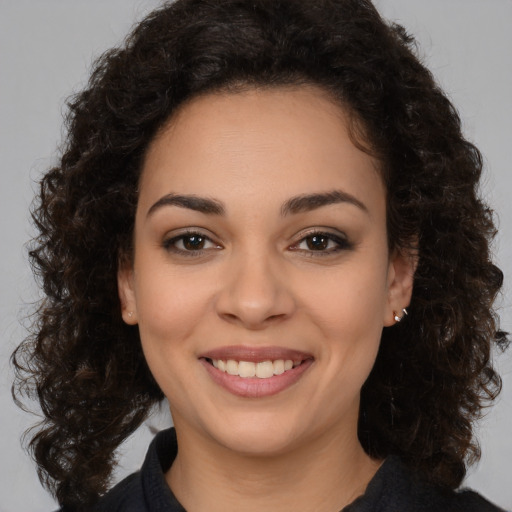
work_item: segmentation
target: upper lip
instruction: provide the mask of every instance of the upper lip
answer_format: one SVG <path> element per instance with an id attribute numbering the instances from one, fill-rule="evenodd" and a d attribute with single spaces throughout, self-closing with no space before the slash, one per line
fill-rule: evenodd
<path id="1" fill-rule="evenodd" d="M 216 348 L 201 354 L 199 357 L 214 360 L 229 360 L 253 362 L 257 362 L 281 360 L 287 360 L 300 361 L 313 358 L 312 354 L 297 350 L 283 347 L 271 346 L 256 347 L 252 346 L 235 345 Z"/>

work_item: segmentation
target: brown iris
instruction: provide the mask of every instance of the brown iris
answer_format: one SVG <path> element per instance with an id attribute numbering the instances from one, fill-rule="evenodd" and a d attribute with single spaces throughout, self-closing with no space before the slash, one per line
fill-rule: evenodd
<path id="1" fill-rule="evenodd" d="M 185 249 L 190 250 L 200 250 L 204 248 L 205 241 L 205 237 L 198 235 L 190 235 L 183 238 L 183 245 Z"/>
<path id="2" fill-rule="evenodd" d="M 321 235 L 316 235 L 308 237 L 307 236 L 306 242 L 308 249 L 315 251 L 316 250 L 324 250 L 328 247 L 329 241 L 330 240 L 328 237 Z"/>

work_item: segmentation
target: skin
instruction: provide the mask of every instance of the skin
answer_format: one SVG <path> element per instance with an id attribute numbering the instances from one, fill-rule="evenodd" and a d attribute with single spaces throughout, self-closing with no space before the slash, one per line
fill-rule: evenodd
<path id="1" fill-rule="evenodd" d="M 390 254 L 387 243 L 385 189 L 375 160 L 355 147 L 348 134 L 346 113 L 318 88 L 301 86 L 209 95 L 196 98 L 181 108 L 152 142 L 144 162 L 135 225 L 134 263 L 119 270 L 118 281 L 124 321 L 139 325 L 143 349 L 152 373 L 168 399 L 178 437 L 179 453 L 165 479 L 188 511 L 245 510 L 338 511 L 362 493 L 381 463 L 367 457 L 357 438 L 359 394 L 375 360 L 383 327 L 394 325 L 394 313 L 409 305 L 415 261 L 397 250 Z M 256 398 L 239 397 L 215 383 L 200 358 L 205 352 L 229 345 L 275 346 L 299 350 L 311 355 L 314 361 L 295 383 L 275 395 Z M 352 199 L 283 215 L 283 205 L 293 197 L 339 191 Z M 168 194 L 193 195 L 221 202 L 224 214 L 204 213 L 160 200 Z M 205 237 L 202 251 L 190 249 L 192 238 L 180 239 L 186 229 Z M 319 230 L 323 240 L 311 238 Z"/>

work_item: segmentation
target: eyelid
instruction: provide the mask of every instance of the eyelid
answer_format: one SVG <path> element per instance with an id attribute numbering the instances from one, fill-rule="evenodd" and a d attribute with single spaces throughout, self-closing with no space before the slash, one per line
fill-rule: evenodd
<path id="1" fill-rule="evenodd" d="M 184 255 L 188 257 L 193 257 L 202 255 L 206 252 L 213 250 L 217 250 L 222 248 L 221 244 L 215 241 L 214 237 L 208 234 L 206 234 L 202 228 L 189 227 L 174 232 L 165 236 L 162 245 L 165 250 L 180 255 Z M 198 236 L 214 245 L 214 247 L 203 248 L 194 250 L 181 249 L 175 246 L 176 242 L 185 238 L 193 236 Z"/>
<path id="2" fill-rule="evenodd" d="M 348 238 L 346 234 L 336 229 L 333 233 L 333 228 L 313 227 L 302 231 L 296 234 L 296 241 L 289 245 L 288 249 L 297 252 L 301 252 L 313 257 L 318 256 L 328 256 L 341 251 L 348 250 L 353 248 L 353 244 Z M 215 240 L 215 236 L 209 233 L 205 233 L 205 229 L 197 227 L 188 227 L 173 231 L 165 236 L 162 242 L 163 248 L 169 252 L 189 257 L 200 256 L 210 251 L 222 249 L 222 245 Z M 193 236 L 198 236 L 214 246 L 212 247 L 193 249 L 182 249 L 175 246 L 178 241 Z M 315 236 L 319 236 L 327 238 L 330 242 L 334 242 L 335 247 L 323 249 L 304 249 L 299 246 L 308 239 Z"/>
<path id="3" fill-rule="evenodd" d="M 326 256 L 331 255 L 340 251 L 352 249 L 353 248 L 353 244 L 348 238 L 346 234 L 340 231 L 333 232 L 331 229 L 319 227 L 317 228 L 311 228 L 298 234 L 298 240 L 292 244 L 289 248 L 294 251 L 308 253 L 309 256 Z M 315 236 L 323 236 L 336 243 L 338 247 L 324 250 L 300 249 L 299 247 L 306 239 Z"/>

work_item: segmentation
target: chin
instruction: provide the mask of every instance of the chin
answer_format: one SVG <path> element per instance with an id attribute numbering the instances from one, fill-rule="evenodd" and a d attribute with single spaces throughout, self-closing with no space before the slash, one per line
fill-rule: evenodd
<path id="1" fill-rule="evenodd" d="M 228 425 L 224 424 L 217 425 L 210 432 L 211 437 L 226 449 L 241 455 L 263 457 L 273 457 L 291 451 L 299 445 L 303 436 L 292 422 L 286 424 L 280 421 L 273 415 L 258 414 L 254 413 L 238 420 L 234 419 Z"/>

